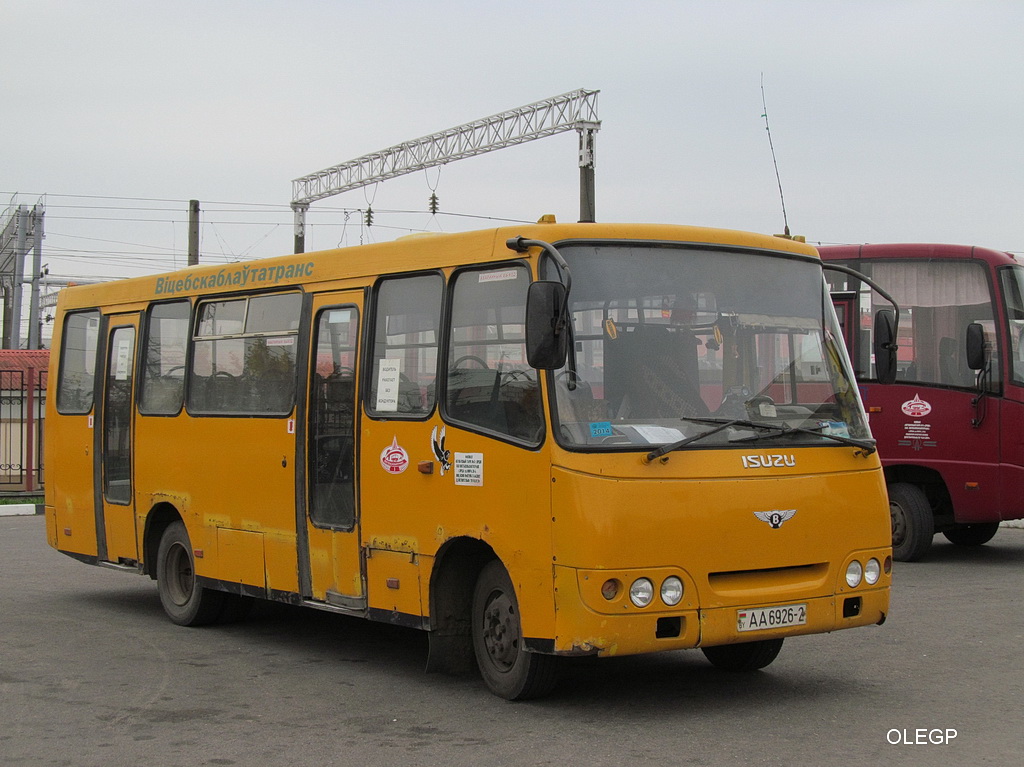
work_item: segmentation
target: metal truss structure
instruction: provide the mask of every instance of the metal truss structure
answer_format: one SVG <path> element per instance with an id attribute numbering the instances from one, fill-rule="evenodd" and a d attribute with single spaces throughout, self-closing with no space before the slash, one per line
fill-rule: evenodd
<path id="1" fill-rule="evenodd" d="M 594 221 L 593 179 L 595 134 L 601 128 L 597 113 L 597 92 L 580 89 L 513 109 L 381 150 L 293 180 L 293 197 L 291 205 L 295 215 L 295 252 L 304 250 L 305 214 L 312 202 L 391 178 L 575 129 L 580 135 L 581 221 Z"/>
<path id="2" fill-rule="evenodd" d="M 39 315 L 39 289 L 40 253 L 43 228 L 44 206 L 39 202 L 31 208 L 24 205 L 17 205 L 13 202 L 0 216 L 0 295 L 3 301 L 2 330 L 0 337 L 0 348 L 11 349 L 20 348 L 21 340 L 20 329 L 23 311 L 22 302 L 23 285 L 31 284 L 29 332 L 27 342 L 30 349 L 40 348 Z M 29 278 L 25 277 L 25 260 L 30 251 L 34 254 Z"/>

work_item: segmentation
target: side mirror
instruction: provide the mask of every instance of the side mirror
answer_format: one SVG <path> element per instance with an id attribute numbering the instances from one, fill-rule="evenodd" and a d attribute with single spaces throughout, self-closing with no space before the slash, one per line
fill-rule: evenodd
<path id="1" fill-rule="evenodd" d="M 876 377 L 881 384 L 890 384 L 895 380 L 897 371 L 897 362 L 896 325 L 894 313 L 890 310 L 882 309 L 875 314 L 873 351 L 875 357 Z"/>
<path id="2" fill-rule="evenodd" d="M 526 309 L 526 350 L 527 360 L 530 366 L 537 369 L 558 369 L 565 364 L 568 348 L 569 326 L 565 308 L 567 291 L 562 282 L 552 281 L 535 281 L 529 285 Z"/>
<path id="3" fill-rule="evenodd" d="M 979 323 L 972 323 L 967 326 L 966 333 L 966 355 L 967 365 L 970 369 L 975 371 L 983 369 L 986 363 L 985 356 L 985 342 L 983 326 Z"/>

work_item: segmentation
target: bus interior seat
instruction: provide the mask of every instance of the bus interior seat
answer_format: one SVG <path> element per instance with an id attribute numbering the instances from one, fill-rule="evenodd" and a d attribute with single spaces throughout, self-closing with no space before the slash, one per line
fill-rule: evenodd
<path id="1" fill-rule="evenodd" d="M 612 412 L 626 416 L 646 418 L 676 418 L 688 415 L 706 415 L 710 412 L 700 395 L 700 384 L 697 345 L 701 342 L 684 329 L 671 329 L 665 325 L 641 324 L 619 333 L 618 338 L 605 344 L 606 390 Z"/>
<path id="2" fill-rule="evenodd" d="M 505 411 L 498 399 L 500 380 L 498 371 L 490 368 L 485 369 L 477 367 L 459 367 L 450 371 L 448 379 L 447 401 L 449 414 L 452 418 L 504 433 L 508 431 Z"/>
<path id="3" fill-rule="evenodd" d="M 960 366 L 956 356 L 956 340 L 951 337 L 940 337 L 939 342 L 939 370 L 941 383 L 961 386 L 969 384 L 965 372 Z"/>

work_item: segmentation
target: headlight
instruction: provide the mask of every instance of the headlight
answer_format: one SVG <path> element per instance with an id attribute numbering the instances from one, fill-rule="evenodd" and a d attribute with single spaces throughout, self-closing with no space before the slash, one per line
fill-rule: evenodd
<path id="1" fill-rule="evenodd" d="M 646 578 L 639 578 L 630 585 L 629 595 L 631 602 L 636 606 L 642 608 L 650 604 L 654 595 L 654 590 L 652 582 Z"/>
<path id="2" fill-rule="evenodd" d="M 879 579 L 881 572 L 881 566 L 878 560 L 872 557 L 866 564 L 864 576 L 865 582 L 869 585 L 874 585 Z"/>
<path id="3" fill-rule="evenodd" d="M 863 568 L 859 561 L 855 560 L 848 565 L 846 572 L 846 583 L 852 588 L 859 585 L 863 576 Z"/>
<path id="4" fill-rule="evenodd" d="M 684 591 L 684 587 L 682 582 L 677 576 L 669 576 L 663 583 L 661 587 L 661 598 L 664 603 L 669 606 L 675 606 L 681 601 Z"/>

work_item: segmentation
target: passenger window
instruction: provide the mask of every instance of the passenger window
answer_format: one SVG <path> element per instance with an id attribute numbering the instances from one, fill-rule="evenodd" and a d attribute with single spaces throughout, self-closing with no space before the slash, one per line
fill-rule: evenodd
<path id="1" fill-rule="evenodd" d="M 118 327 L 111 333 L 107 369 L 104 406 L 102 413 L 102 439 L 103 493 L 106 500 L 112 503 L 127 504 L 131 502 L 132 494 L 131 472 L 132 460 L 132 395 L 135 361 L 135 338 L 136 332 L 134 327 Z"/>
<path id="2" fill-rule="evenodd" d="M 199 303 L 188 397 L 189 411 L 200 413 L 227 413 L 284 416 L 292 411 L 296 384 L 297 333 L 301 314 L 302 294 L 285 293 Z"/>
<path id="3" fill-rule="evenodd" d="M 99 327 L 99 312 L 95 310 L 70 314 L 65 319 L 61 345 L 60 369 L 57 394 L 57 402 L 58 412 L 65 414 L 86 414 L 92 410 L 94 395 L 96 357 Z"/>
<path id="4" fill-rule="evenodd" d="M 309 414 L 310 516 L 316 525 L 352 529 L 355 519 L 355 468 L 354 451 L 355 439 L 356 365 L 359 311 L 353 306 L 336 306 L 322 310 L 317 318 Z"/>
<path id="5" fill-rule="evenodd" d="M 184 393 L 186 354 L 190 305 L 188 301 L 154 305 L 149 312 L 145 337 L 144 363 L 139 404 L 139 412 L 145 414 L 176 414 L 182 408 Z"/>
<path id="6" fill-rule="evenodd" d="M 436 397 L 435 384 L 436 379 L 443 278 L 438 273 L 382 280 L 377 286 L 372 360 L 367 408 L 370 413 L 384 417 L 424 417 L 432 411 Z"/>
<path id="7" fill-rule="evenodd" d="M 532 275 L 524 265 L 504 264 L 487 268 L 461 271 L 454 278 L 451 327 L 449 340 L 446 397 L 446 413 L 451 420 L 531 444 L 539 444 L 543 431 L 543 420 L 537 371 L 528 366 L 525 351 L 525 300 Z"/>

